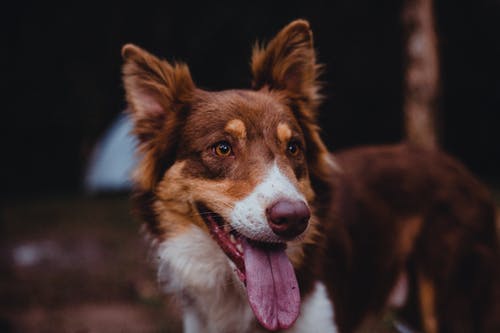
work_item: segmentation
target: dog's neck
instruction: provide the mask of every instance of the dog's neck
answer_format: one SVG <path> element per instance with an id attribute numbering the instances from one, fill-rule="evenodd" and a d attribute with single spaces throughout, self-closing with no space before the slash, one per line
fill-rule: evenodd
<path id="1" fill-rule="evenodd" d="M 253 314 L 247 302 L 244 287 L 233 272 L 226 256 L 206 232 L 193 225 L 189 231 L 180 236 L 165 240 L 158 247 L 158 279 L 163 289 L 168 293 L 180 296 L 184 312 L 184 324 L 186 332 L 195 332 L 197 327 L 202 327 L 204 332 L 247 332 L 253 324 Z"/>
<path id="2" fill-rule="evenodd" d="M 244 286 L 238 278 L 225 255 L 207 233 L 193 225 L 189 231 L 180 236 L 165 240 L 157 248 L 158 272 L 158 279 L 164 291 L 179 297 L 183 308 L 183 320 L 184 332 L 188 333 L 195 332 L 219 333 L 224 332 L 266 332 L 257 323 L 248 302 Z M 326 290 L 322 284 L 311 280 L 304 285 L 302 310 L 303 314 L 292 328 L 286 331 L 290 333 L 307 331 L 312 327 L 317 327 L 326 332 L 337 332 L 333 319 L 333 307 L 328 298 Z"/>

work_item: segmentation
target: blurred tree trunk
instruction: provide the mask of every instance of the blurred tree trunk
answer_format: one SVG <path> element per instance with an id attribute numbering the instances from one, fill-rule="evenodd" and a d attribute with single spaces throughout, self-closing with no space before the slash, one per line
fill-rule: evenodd
<path id="1" fill-rule="evenodd" d="M 426 148 L 433 149 L 438 146 L 437 112 L 439 89 L 439 65 L 437 39 L 435 29 L 433 7 L 433 0 L 404 0 L 402 16 L 405 39 L 405 60 L 406 65 L 404 77 L 404 101 L 405 131 L 409 142 Z"/>

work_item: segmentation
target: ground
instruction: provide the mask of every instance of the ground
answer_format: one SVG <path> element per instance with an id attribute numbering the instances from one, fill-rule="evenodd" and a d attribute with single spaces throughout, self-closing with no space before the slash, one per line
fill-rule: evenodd
<path id="1" fill-rule="evenodd" d="M 27 200 L 12 200 L 3 203 L 0 220 L 0 332 L 181 332 L 177 308 L 172 301 L 160 295 L 156 284 L 154 268 L 149 259 L 148 246 L 140 232 L 140 223 L 131 217 L 127 194 L 102 197 L 84 197 L 80 196 L 43 198 Z"/>
<path id="2" fill-rule="evenodd" d="M 0 214 L 0 332 L 122 332 L 180 332 L 179 312 L 175 303 L 170 299 L 161 295 L 157 287 L 154 268 L 149 257 L 148 245 L 140 231 L 140 223 L 131 217 L 128 195 L 119 195 L 91 197 L 81 196 L 60 196 L 29 199 L 14 199 L 3 201 Z"/>

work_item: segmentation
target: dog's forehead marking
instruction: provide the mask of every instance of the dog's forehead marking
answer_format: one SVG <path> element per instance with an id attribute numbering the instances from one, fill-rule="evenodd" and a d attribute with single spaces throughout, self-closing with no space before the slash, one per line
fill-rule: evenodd
<path id="1" fill-rule="evenodd" d="M 289 141 L 291 139 L 292 135 L 292 131 L 290 127 L 287 123 L 281 122 L 280 122 L 277 127 L 277 136 L 280 142 L 285 143 Z"/>
<path id="2" fill-rule="evenodd" d="M 243 121 L 239 119 L 233 119 L 229 121 L 228 121 L 225 127 L 225 131 L 232 135 L 241 140 L 244 140 L 246 137 L 246 129 L 245 125 Z"/>

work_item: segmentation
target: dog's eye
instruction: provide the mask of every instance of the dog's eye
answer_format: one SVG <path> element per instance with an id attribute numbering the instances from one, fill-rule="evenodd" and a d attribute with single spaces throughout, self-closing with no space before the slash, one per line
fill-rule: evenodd
<path id="1" fill-rule="evenodd" d="M 232 153 L 232 148 L 230 144 L 226 141 L 222 141 L 217 143 L 213 146 L 213 150 L 217 156 L 224 157 L 230 156 Z"/>
<path id="2" fill-rule="evenodd" d="M 287 148 L 288 153 L 292 156 L 297 156 L 300 151 L 300 146 L 298 142 L 292 141 L 288 143 Z"/>

